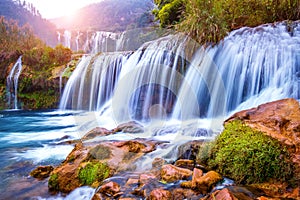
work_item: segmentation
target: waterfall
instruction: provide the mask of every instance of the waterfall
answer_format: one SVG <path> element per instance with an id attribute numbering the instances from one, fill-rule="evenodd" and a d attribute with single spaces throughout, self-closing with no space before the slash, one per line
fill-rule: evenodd
<path id="1" fill-rule="evenodd" d="M 64 33 L 64 46 L 70 48 L 71 48 L 71 40 L 72 36 L 71 38 L 72 35 L 70 31 L 65 30 Z"/>
<path id="2" fill-rule="evenodd" d="M 19 77 L 21 73 L 22 69 L 22 56 L 20 56 L 17 61 L 12 68 L 7 79 L 7 86 L 6 84 L 7 92 L 8 102 L 9 108 L 16 109 L 18 109 L 18 102 L 17 98 L 18 94 L 18 85 Z"/>
<path id="3" fill-rule="evenodd" d="M 263 103 L 284 98 L 293 98 L 300 99 L 300 24 L 290 28 L 284 23 L 262 25 L 255 28 L 242 28 L 232 32 L 218 45 L 205 48 L 200 46 L 189 38 L 179 34 L 166 36 L 146 43 L 133 53 L 125 56 L 120 53 L 106 53 L 98 55 L 84 57 L 76 68 L 67 84 L 60 104 L 62 109 L 70 109 L 101 110 L 104 104 L 112 117 L 117 121 L 123 121 L 135 119 L 145 121 L 154 118 L 166 119 L 173 118 L 184 120 L 199 118 L 213 118 L 221 116 L 226 117 L 231 112 L 256 106 Z"/>
<path id="4" fill-rule="evenodd" d="M 222 43 L 215 47 L 208 48 L 207 50 L 199 50 L 193 60 L 185 78 L 186 86 L 181 88 L 179 95 L 180 102 L 175 106 L 173 117 L 180 119 L 192 118 L 196 116 L 209 117 L 215 117 L 219 115 L 227 116 L 232 111 L 250 108 L 266 102 L 272 101 L 284 98 L 300 98 L 300 30 L 300 25 L 296 26 L 292 32 L 287 32 L 287 27 L 283 22 L 275 26 L 270 24 L 261 26 L 254 28 L 243 28 L 232 32 Z M 190 97 L 189 94 L 195 94 L 198 102 L 189 102 Z"/>
<path id="5" fill-rule="evenodd" d="M 119 81 L 117 85 L 116 90 L 112 99 L 112 109 L 115 120 L 124 121 L 133 119 L 144 120 L 148 120 L 154 118 L 168 118 L 173 109 L 173 105 L 180 87 L 181 82 L 184 77 L 185 68 L 188 64 L 188 54 L 187 50 L 192 47 L 189 44 L 189 38 L 181 35 L 169 35 L 169 36 L 147 43 L 137 50 L 127 61 L 122 69 Z"/>
<path id="6" fill-rule="evenodd" d="M 95 110 L 99 110 L 106 101 L 110 99 L 119 75 L 121 69 L 124 62 L 127 58 L 129 53 L 127 52 L 121 53 L 105 53 L 98 55 L 94 55 L 84 56 L 81 60 L 68 81 L 65 87 L 61 100 L 60 105 L 60 109 L 90 110 L 91 111 Z"/>

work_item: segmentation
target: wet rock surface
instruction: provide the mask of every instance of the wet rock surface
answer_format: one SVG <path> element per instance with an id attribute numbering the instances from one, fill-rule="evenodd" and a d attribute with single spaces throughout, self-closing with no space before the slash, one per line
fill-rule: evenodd
<path id="1" fill-rule="evenodd" d="M 300 195 L 299 188 L 292 188 L 287 184 L 266 183 L 247 186 L 236 185 L 233 181 L 226 182 L 225 174 L 220 174 L 204 167 L 201 163 L 197 163 L 195 158 L 205 141 L 191 141 L 178 147 L 177 160 L 169 160 L 156 154 L 152 155 L 157 149 L 162 149 L 168 147 L 169 143 L 160 141 L 139 138 L 125 141 L 109 141 L 95 140 L 89 141 L 89 139 L 105 136 L 114 132 L 141 132 L 143 128 L 134 122 L 128 124 L 119 126 L 111 131 L 100 128 L 95 129 L 85 136 L 85 143 L 79 142 L 63 163 L 52 171 L 49 181 L 49 189 L 52 191 L 59 191 L 64 193 L 68 193 L 75 189 L 84 185 L 88 185 L 96 189 L 92 200 L 103 199 L 120 199 L 124 200 L 139 199 L 200 199 L 205 200 L 224 199 L 235 200 L 262 199 L 260 200 L 285 198 L 290 199 L 299 199 Z M 296 164 L 299 154 L 299 136 L 300 110 L 298 101 L 288 99 L 262 105 L 256 108 L 240 112 L 229 118 L 225 123 L 237 119 L 242 120 L 250 126 L 264 132 L 289 146 Z M 90 164 L 96 164 L 102 163 L 109 168 L 108 176 L 102 180 L 96 180 L 88 184 L 83 184 L 79 176 L 80 171 Z M 142 167 L 146 159 L 148 164 L 146 168 Z"/>

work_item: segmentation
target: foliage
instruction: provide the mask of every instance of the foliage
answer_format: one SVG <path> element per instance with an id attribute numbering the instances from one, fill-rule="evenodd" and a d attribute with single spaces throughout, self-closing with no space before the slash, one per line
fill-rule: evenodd
<path id="1" fill-rule="evenodd" d="M 296 20 L 300 19 L 300 1 L 296 0 L 216 0 L 182 0 L 185 7 L 182 7 L 181 15 L 179 12 L 176 21 L 178 22 L 175 27 L 179 31 L 186 33 L 202 44 L 216 44 L 221 40 L 232 30 L 245 26 L 253 27 L 262 24 L 286 20 Z M 161 22 L 161 26 L 164 27 L 168 25 L 172 25 L 174 23 L 173 18 L 174 11 L 170 7 L 176 0 L 156 0 L 159 10 L 154 11 L 155 15 Z"/>
<path id="2" fill-rule="evenodd" d="M 23 59 L 23 63 L 27 65 L 32 67 L 37 70 L 46 70 L 52 67 L 61 65 L 65 64 L 71 60 L 72 51 L 68 48 L 61 46 L 63 45 L 59 45 L 54 48 L 54 49 L 50 47 L 47 46 L 35 47 L 31 49 L 24 53 Z"/>
<path id="3" fill-rule="evenodd" d="M 184 5 L 183 0 L 172 0 L 164 1 L 160 0 L 155 2 L 158 4 L 158 9 L 155 9 L 153 12 L 157 19 L 159 19 L 161 27 L 166 27 L 170 25 L 172 25 L 179 21 L 182 10 L 184 10 Z"/>
<path id="4" fill-rule="evenodd" d="M 55 174 L 51 174 L 51 175 L 48 182 L 48 186 L 50 190 L 58 191 L 59 189 L 58 178 L 58 174 L 54 173 Z"/>
<path id="5" fill-rule="evenodd" d="M 40 109 L 55 108 L 57 107 L 57 103 L 59 100 L 59 95 L 53 90 L 44 88 L 43 90 L 30 92 L 22 93 L 19 92 L 19 96 L 20 100 L 22 103 L 22 108 L 27 109 Z"/>
<path id="6" fill-rule="evenodd" d="M 210 151 L 208 162 L 209 167 L 218 171 L 222 174 L 231 177 L 239 183 L 258 183 L 268 181 L 272 179 L 286 181 L 291 179 L 293 172 L 293 166 L 288 152 L 285 146 L 281 146 L 279 142 L 264 134 L 249 127 L 240 121 L 234 121 L 225 125 L 225 130 L 219 136 L 214 143 Z"/>
<path id="7" fill-rule="evenodd" d="M 109 177 L 110 171 L 109 166 L 108 168 L 107 164 L 99 162 L 88 162 L 84 167 L 80 169 L 78 175 L 80 182 L 84 185 L 91 185 L 95 182 L 101 182 L 105 179 Z"/>
<path id="8" fill-rule="evenodd" d="M 17 21 L 18 25 L 22 26 L 26 25 L 31 28 L 33 33 L 43 40 L 49 45 L 53 46 L 57 44 L 57 38 L 56 29 L 55 25 L 44 19 L 42 17 L 39 12 L 32 4 L 25 1 L 20 2 L 19 0 L 1 0 L 0 3 L 0 15 L 5 17 L 5 19 L 9 20 L 11 19 Z"/>

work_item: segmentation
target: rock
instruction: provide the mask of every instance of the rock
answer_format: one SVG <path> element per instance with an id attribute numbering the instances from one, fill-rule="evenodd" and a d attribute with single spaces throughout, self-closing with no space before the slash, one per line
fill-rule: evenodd
<path id="1" fill-rule="evenodd" d="M 174 165 L 178 167 L 185 168 L 192 170 L 194 169 L 195 164 L 194 160 L 182 159 L 178 160 L 177 160 Z"/>
<path id="2" fill-rule="evenodd" d="M 140 176 L 139 183 L 144 184 L 148 183 L 150 179 L 157 179 L 157 177 L 153 174 L 150 173 L 146 174 L 141 174 Z"/>
<path id="3" fill-rule="evenodd" d="M 111 131 L 101 127 L 97 127 L 91 130 L 82 137 L 81 140 L 83 140 L 83 141 L 92 139 L 96 137 L 102 136 L 106 136 L 114 133 L 112 132 L 114 131 Z"/>
<path id="4" fill-rule="evenodd" d="M 188 169 L 180 168 L 173 165 L 168 164 L 163 166 L 162 167 L 161 172 L 161 176 L 162 180 L 168 182 L 168 183 L 177 181 L 187 179 L 192 175 L 192 171 Z"/>
<path id="5" fill-rule="evenodd" d="M 178 188 L 177 188 L 172 191 L 173 197 L 174 200 L 181 199 L 199 199 L 199 195 L 194 191 L 190 189 Z"/>
<path id="6" fill-rule="evenodd" d="M 152 191 L 151 192 L 148 199 L 151 200 L 168 200 L 172 199 L 172 195 L 170 191 L 162 189 L 156 189 Z"/>
<path id="7" fill-rule="evenodd" d="M 166 162 L 164 159 L 160 158 L 155 158 L 152 163 L 152 168 L 157 169 L 161 169 L 161 168 Z"/>
<path id="8" fill-rule="evenodd" d="M 264 196 L 266 196 L 283 199 L 299 199 L 300 197 L 300 187 L 294 188 L 290 188 L 287 183 L 264 183 L 260 184 L 252 184 L 251 187 L 253 187 L 259 190 L 264 192 L 265 195 Z M 262 197 L 262 198 L 263 199 L 265 197 Z"/>
<path id="9" fill-rule="evenodd" d="M 179 145 L 178 152 L 178 159 L 182 159 L 195 160 L 199 152 L 199 150 L 205 142 L 204 140 L 194 140 L 196 141 L 191 141 L 184 144 L 180 146 Z"/>
<path id="10" fill-rule="evenodd" d="M 41 180 L 46 178 L 50 176 L 50 174 L 53 170 L 54 168 L 51 166 L 40 166 L 38 167 L 32 171 L 30 173 L 31 176 L 33 177 Z"/>
<path id="11" fill-rule="evenodd" d="M 239 199 L 234 196 L 229 190 L 230 189 L 225 188 L 221 190 L 217 190 L 211 194 L 204 198 L 201 199 L 204 200 L 216 200 L 214 199 L 223 200 L 241 200 L 243 199 Z"/>
<path id="12" fill-rule="evenodd" d="M 143 125 L 142 125 L 135 121 L 129 121 L 131 122 L 124 123 L 119 125 L 114 129 L 111 131 L 115 132 L 132 133 L 142 133 L 144 132 L 144 128 Z"/>
<path id="13" fill-rule="evenodd" d="M 181 186 L 185 188 L 191 188 L 197 190 L 202 194 L 207 194 L 212 188 L 214 186 L 220 181 L 223 179 L 221 175 L 214 171 L 211 171 L 207 172 L 204 176 L 200 176 L 201 172 L 197 170 L 196 169 L 195 175 L 192 181 L 185 182 L 181 183 Z"/>
<path id="14" fill-rule="evenodd" d="M 51 174 L 48 184 L 50 191 L 59 191 L 64 193 L 68 193 L 80 186 L 87 185 L 94 187 L 98 187 L 102 183 L 102 179 L 107 178 L 106 175 L 111 176 L 115 173 L 126 171 L 134 170 L 136 166 L 135 163 L 138 159 L 146 153 L 153 151 L 160 142 L 152 141 L 145 139 L 138 139 L 120 142 L 112 141 L 105 141 L 89 142 L 87 141 L 83 143 L 79 142 L 61 165 L 55 168 Z M 89 170 L 93 170 L 94 168 L 100 170 L 104 170 L 106 176 L 101 177 L 101 175 L 97 173 L 97 177 L 89 181 L 84 181 L 90 177 L 79 178 L 79 173 L 81 169 L 87 170 L 85 174 L 84 170 L 81 175 L 88 176 Z M 89 169 L 84 169 L 87 164 Z"/>
<path id="15" fill-rule="evenodd" d="M 295 165 L 295 174 L 294 178 L 300 182 L 300 106 L 298 101 L 294 99 L 284 99 L 260 105 L 258 107 L 242 111 L 236 113 L 226 120 L 225 123 L 235 120 L 241 120 L 245 123 L 252 128 L 262 132 L 271 137 L 279 141 L 283 145 L 287 147 L 292 157 L 293 162 Z"/>
<path id="16" fill-rule="evenodd" d="M 115 196 L 115 195 L 120 193 L 121 189 L 120 185 L 116 183 L 111 181 L 112 182 L 109 182 L 101 186 L 98 192 L 99 193 L 106 194 L 104 195 L 111 196 Z"/>

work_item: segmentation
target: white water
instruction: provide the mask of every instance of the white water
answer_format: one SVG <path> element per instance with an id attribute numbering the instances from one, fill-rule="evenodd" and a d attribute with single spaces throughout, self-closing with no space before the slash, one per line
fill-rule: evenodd
<path id="1" fill-rule="evenodd" d="M 187 100 L 176 106 L 173 117 L 180 119 L 192 118 L 196 115 L 205 117 L 226 116 L 231 111 L 244 109 L 256 106 L 263 103 L 285 98 L 300 98 L 300 82 L 299 78 L 300 66 L 300 41 L 299 26 L 296 27 L 293 34 L 287 32 L 285 24 L 279 24 L 275 26 L 271 25 L 265 25 L 255 28 L 245 28 L 232 32 L 220 45 L 207 49 L 204 53 L 201 49 L 193 60 L 185 79 L 190 90 L 182 87 L 178 98 Z M 189 102 L 189 94 L 196 94 L 199 102 Z M 194 109 L 199 107 L 200 110 Z"/>
<path id="2" fill-rule="evenodd" d="M 21 73 L 22 69 L 22 56 L 20 56 L 17 61 L 12 68 L 7 79 L 7 83 L 6 87 L 7 91 L 8 101 L 9 108 L 14 109 L 18 109 L 18 98 L 17 100 L 18 94 L 18 85 L 19 77 Z"/>
<path id="3" fill-rule="evenodd" d="M 300 43 L 299 24 L 295 27 L 293 33 L 288 32 L 284 23 L 273 25 L 265 25 L 254 28 L 242 28 L 231 33 L 220 45 L 206 49 L 200 48 L 192 56 L 186 56 L 188 50 L 197 45 L 192 43 L 188 38 L 177 35 L 170 35 L 145 44 L 131 55 L 122 60 L 122 65 L 115 66 L 110 64 L 113 54 L 101 54 L 93 58 L 89 57 L 83 59 L 68 82 L 61 104 L 61 109 L 83 109 L 93 111 L 103 111 L 105 106 L 105 112 L 117 122 L 136 120 L 146 121 L 153 118 L 160 119 L 174 118 L 180 120 L 184 120 L 196 118 L 204 118 L 227 117 L 231 111 L 253 107 L 259 104 L 284 98 L 300 98 L 299 68 L 300 56 Z M 115 73 L 107 72 L 105 76 L 99 75 L 108 69 L 117 72 L 119 78 L 115 78 Z M 99 87 L 99 85 L 106 83 L 106 87 Z"/>
<path id="4" fill-rule="evenodd" d="M 106 101 L 110 99 L 116 82 L 119 76 L 120 70 L 123 64 L 127 59 L 127 54 L 129 54 L 125 52 L 123 53 L 111 53 L 101 54 L 97 56 L 84 56 L 81 60 L 76 68 L 73 73 L 65 87 L 63 95 L 61 99 L 60 109 L 90 110 L 99 110 Z"/>

